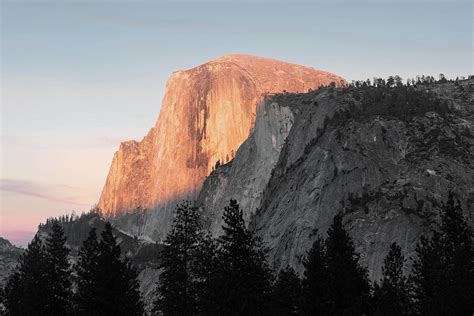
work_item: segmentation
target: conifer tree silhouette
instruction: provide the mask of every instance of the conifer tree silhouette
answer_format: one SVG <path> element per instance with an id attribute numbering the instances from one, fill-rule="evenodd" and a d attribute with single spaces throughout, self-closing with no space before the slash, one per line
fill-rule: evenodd
<path id="1" fill-rule="evenodd" d="M 328 303 L 330 314 L 335 315 L 359 315 L 368 314 L 370 310 L 370 296 L 371 288 L 368 279 L 368 274 L 367 269 L 359 265 L 359 256 L 355 251 L 352 239 L 344 228 L 342 222 L 342 214 L 337 214 L 334 218 L 333 223 L 327 232 L 328 236 L 326 240 L 326 250 L 327 270 L 329 281 L 326 289 L 330 298 Z"/>
<path id="2" fill-rule="evenodd" d="M 171 232 L 167 236 L 165 242 L 165 246 L 161 254 L 161 267 L 163 271 L 161 274 L 157 289 L 157 298 L 154 304 L 154 311 L 163 313 L 165 315 L 191 315 L 196 314 L 198 306 L 198 290 L 197 281 L 195 270 L 198 250 L 201 245 L 203 238 L 201 227 L 201 221 L 198 208 L 192 205 L 188 202 L 184 202 L 176 207 L 176 213 Z"/>
<path id="3" fill-rule="evenodd" d="M 405 260 L 400 247 L 396 243 L 392 243 L 389 252 L 384 260 L 384 264 L 382 268 L 382 281 L 380 287 L 375 284 L 374 296 L 375 294 L 376 308 L 375 315 L 388 315 L 386 316 L 407 315 L 410 313 L 410 298 L 409 294 L 410 290 L 408 283 L 407 277 L 404 276 L 403 271 Z"/>
<path id="4" fill-rule="evenodd" d="M 215 300 L 215 310 L 211 313 L 226 315 L 260 315 L 267 314 L 270 296 L 271 282 L 271 272 L 266 262 L 265 251 L 261 241 L 246 228 L 242 212 L 236 200 L 230 200 L 230 204 L 225 209 L 223 217 L 224 222 L 223 229 L 224 233 L 219 240 L 218 266 L 211 281 L 212 287 L 212 296 Z"/>
<path id="5" fill-rule="evenodd" d="M 97 290 L 101 287 L 98 284 L 99 277 L 98 275 L 100 271 L 98 266 L 99 262 L 98 258 L 99 256 L 99 243 L 95 228 L 91 228 L 88 238 L 84 241 L 79 253 L 79 258 L 77 263 L 74 268 L 77 276 L 76 280 L 77 288 L 74 299 L 76 314 L 81 315 L 91 315 L 99 308 L 101 299 Z"/>
<path id="6" fill-rule="evenodd" d="M 304 315 L 323 315 L 328 312 L 328 301 L 326 287 L 328 280 L 326 253 L 324 242 L 319 235 L 308 252 L 303 264 L 305 268 L 302 284 L 302 293 L 301 310 Z M 317 230 L 312 233 L 317 235 Z"/>
<path id="7" fill-rule="evenodd" d="M 51 231 L 46 239 L 45 248 L 46 281 L 48 285 L 43 295 L 46 299 L 50 315 L 64 315 L 70 312 L 70 303 L 72 295 L 71 268 L 68 259 L 70 251 L 66 244 L 66 237 L 63 228 L 58 220 L 53 220 L 51 227 Z"/>
<path id="8" fill-rule="evenodd" d="M 299 315 L 301 288 L 301 281 L 294 269 L 289 266 L 281 270 L 275 283 L 272 287 L 271 312 L 272 315 Z"/>
<path id="9" fill-rule="evenodd" d="M 447 203 L 443 205 L 443 209 L 441 213 L 441 224 L 439 229 L 432 229 L 430 237 L 422 237 L 416 248 L 417 257 L 413 265 L 412 279 L 414 288 L 415 312 L 421 315 L 472 315 L 474 311 L 474 264 L 473 237 L 472 231 L 463 215 L 463 211 L 459 203 L 454 201 L 454 195 L 450 191 Z"/>
<path id="10" fill-rule="evenodd" d="M 48 285 L 45 277 L 46 273 L 46 257 L 42 243 L 38 235 L 35 235 L 24 254 L 20 257 L 18 266 L 16 270 L 9 279 L 5 287 L 4 294 L 4 302 L 7 315 L 49 315 L 49 310 L 47 298 L 43 294 L 48 291 Z"/>
<path id="11" fill-rule="evenodd" d="M 88 238 L 84 243 L 81 250 L 79 262 L 75 269 L 78 275 L 78 293 L 76 296 L 76 308 L 79 314 L 84 315 L 143 315 L 144 309 L 143 303 L 140 296 L 139 285 L 137 279 L 137 272 L 131 265 L 130 261 L 121 255 L 121 250 L 113 233 L 111 224 L 107 222 L 104 230 L 101 234 L 101 240 L 97 241 L 95 231 L 91 231 Z M 90 289 L 91 293 L 84 292 Z"/>
<path id="12" fill-rule="evenodd" d="M 303 282 L 303 290 L 302 311 L 304 315 L 366 315 L 370 313 L 371 305 L 371 288 L 369 283 L 366 269 L 359 265 L 359 256 L 355 251 L 352 239 L 344 228 L 342 222 L 342 215 L 338 214 L 334 218 L 333 222 L 327 233 L 328 237 L 324 243 L 320 237 L 316 239 L 304 262 L 305 270 Z"/>

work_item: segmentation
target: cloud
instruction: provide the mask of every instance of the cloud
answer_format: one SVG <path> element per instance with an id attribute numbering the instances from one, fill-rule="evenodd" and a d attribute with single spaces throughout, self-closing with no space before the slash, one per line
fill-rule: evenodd
<path id="1" fill-rule="evenodd" d="M 13 135 L 0 135 L 0 145 L 2 146 L 15 148 L 22 147 L 33 149 L 51 149 L 60 148 L 64 149 L 73 148 L 80 148 L 84 149 L 95 148 L 110 148 L 108 147 L 118 148 L 121 142 L 128 140 L 128 138 L 124 136 L 119 137 L 113 136 L 95 136 L 73 137 L 66 138 L 62 135 L 46 134 L 42 135 L 21 136 Z"/>
<path id="2" fill-rule="evenodd" d="M 60 184 L 51 185 L 16 179 L 0 179 L 0 191 L 8 192 L 27 196 L 70 205 L 81 206 L 89 206 L 89 204 L 79 201 L 80 196 L 76 194 L 83 194 L 86 189 L 66 185 Z"/>
<path id="3" fill-rule="evenodd" d="M 115 15 L 104 15 L 100 16 L 92 16 L 87 18 L 96 20 L 109 25 L 119 26 L 133 28 L 150 28 L 165 29 L 192 30 L 197 31 L 222 27 L 222 25 L 214 21 L 193 19 L 188 17 L 186 18 L 170 18 L 135 16 Z"/>

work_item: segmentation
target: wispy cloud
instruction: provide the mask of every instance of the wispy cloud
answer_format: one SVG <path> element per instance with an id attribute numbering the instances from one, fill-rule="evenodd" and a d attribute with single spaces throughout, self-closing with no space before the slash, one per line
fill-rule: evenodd
<path id="1" fill-rule="evenodd" d="M 81 206 L 90 206 L 86 203 L 79 201 L 80 197 L 76 194 L 83 194 L 86 189 L 66 185 L 60 184 L 51 185 L 47 184 L 42 184 L 24 180 L 14 179 L 0 179 L 0 191 L 8 192 L 27 196 L 70 205 Z"/>
<path id="2" fill-rule="evenodd" d="M 141 16 L 109 15 L 103 15 L 101 16 L 92 16 L 88 18 L 110 25 L 132 28 L 146 28 L 167 29 L 190 30 L 199 31 L 223 26 L 221 24 L 214 21 L 206 20 L 201 20 L 187 17 L 185 18 L 165 18 L 153 16 Z"/>
<path id="3" fill-rule="evenodd" d="M 110 147 L 117 148 L 121 142 L 128 140 L 128 138 L 124 136 L 120 137 L 111 136 L 79 137 L 72 137 L 68 138 L 64 137 L 55 137 L 55 135 L 37 136 L 28 136 L 30 137 L 13 135 L 0 135 L 0 145 L 17 148 L 18 147 L 25 147 L 33 149 L 48 149 L 61 148 L 65 149 L 70 148 L 80 148 L 84 149 L 95 148 L 108 148 Z"/>

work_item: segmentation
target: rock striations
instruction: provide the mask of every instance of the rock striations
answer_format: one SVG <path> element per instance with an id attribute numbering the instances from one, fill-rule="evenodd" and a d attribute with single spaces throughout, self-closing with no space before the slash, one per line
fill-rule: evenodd
<path id="1" fill-rule="evenodd" d="M 195 198 L 206 178 L 217 163 L 225 163 L 231 160 L 239 147 L 248 137 L 254 125 L 257 107 L 264 95 L 282 92 L 302 92 L 335 82 L 338 85 L 345 82 L 341 77 L 311 68 L 265 58 L 246 55 L 228 55 L 189 70 L 175 72 L 169 79 L 160 114 L 156 124 L 140 142 L 133 141 L 123 142 L 113 158 L 109 173 L 99 201 L 99 207 L 105 215 L 112 217 L 137 210 L 154 209 L 153 222 L 146 219 L 133 217 L 132 222 L 140 220 L 143 225 L 136 233 L 149 235 L 155 237 L 162 237 L 170 221 L 175 201 L 187 198 Z M 123 219 L 122 224 L 126 227 L 128 222 Z"/>
<path id="2" fill-rule="evenodd" d="M 367 267 L 372 280 L 380 279 L 381 265 L 391 243 L 398 242 L 406 258 L 413 257 L 415 246 L 421 235 L 439 221 L 438 213 L 451 190 L 459 200 L 470 223 L 474 228 L 474 79 L 418 83 L 408 86 L 383 84 L 376 87 L 368 85 L 346 86 L 343 79 L 335 75 L 310 68 L 253 56 L 231 54 L 186 71 L 175 72 L 169 80 L 158 121 L 141 142 L 131 141 L 122 143 L 115 154 L 98 206 L 107 217 L 115 222 L 122 248 L 140 270 L 141 289 L 149 304 L 159 273 L 156 260 L 161 249 L 160 243 L 170 229 L 176 202 L 184 199 L 197 200 L 206 221 L 205 225 L 216 237 L 221 233 L 222 213 L 230 199 L 236 199 L 244 211 L 245 220 L 268 247 L 268 259 L 275 272 L 289 264 L 301 273 L 303 259 L 316 237 L 315 231 L 324 236 L 336 213 L 342 213 L 344 225 L 353 239 L 362 264 Z M 72 232 L 67 241 L 86 234 L 91 224 L 104 225 L 96 213 L 77 218 L 66 232 Z M 307 92 L 332 82 L 337 85 Z"/>
<path id="3" fill-rule="evenodd" d="M 324 236 L 336 213 L 344 213 L 344 224 L 353 238 L 357 250 L 361 255 L 361 263 L 369 268 L 371 280 L 379 280 L 381 273 L 381 266 L 391 243 L 398 242 L 407 258 L 413 257 L 416 243 L 422 233 L 437 222 L 439 209 L 447 198 L 448 190 L 452 190 L 459 199 L 469 221 L 474 227 L 474 80 L 465 80 L 457 86 L 453 83 L 421 85 L 413 89 L 415 96 L 434 95 L 438 99 L 447 101 L 451 109 L 448 114 L 430 107 L 431 98 L 421 102 L 421 108 L 414 113 L 415 103 L 409 105 L 408 112 L 382 109 L 383 97 L 366 110 L 362 110 L 361 105 L 376 88 L 357 89 L 353 88 L 325 88 L 310 93 L 273 96 L 264 103 L 258 113 L 254 131 L 238 151 L 234 160 L 228 164 L 221 166 L 208 177 L 199 196 L 199 202 L 213 232 L 218 235 L 224 206 L 232 198 L 239 202 L 250 225 L 264 241 L 269 250 L 268 258 L 275 270 L 289 265 L 302 272 L 302 260 L 315 238 L 314 229 Z M 405 113 L 411 113 L 410 119 L 405 118 Z"/>
<path id="4" fill-rule="evenodd" d="M 315 238 L 314 229 L 324 236 L 336 212 L 344 213 L 344 224 L 352 236 L 363 265 L 369 268 L 370 277 L 375 280 L 380 277 L 380 268 L 391 242 L 398 242 L 407 258 L 413 255 L 416 242 L 427 228 L 436 224 L 438 212 L 450 189 L 458 197 L 472 226 L 474 215 L 474 79 L 456 82 L 422 83 L 408 87 L 329 87 L 310 92 L 306 91 L 334 82 L 338 85 L 346 83 L 340 77 L 309 68 L 257 57 L 231 54 L 190 70 L 177 72 L 170 78 L 159 118 L 155 126 L 141 142 L 124 142 L 116 153 L 98 206 L 124 230 L 133 235 L 144 235 L 158 241 L 164 238 L 170 228 L 175 202 L 184 199 L 197 199 L 209 228 L 215 236 L 220 234 L 224 206 L 233 198 L 243 207 L 245 219 L 269 247 L 268 258 L 275 271 L 289 264 L 301 272 L 303 258 Z"/>
<path id="5" fill-rule="evenodd" d="M 198 197 L 198 205 L 202 206 L 203 214 L 211 231 L 215 235 L 222 233 L 222 216 L 224 207 L 228 205 L 230 199 L 238 199 L 241 208 L 245 210 L 245 218 L 248 222 L 259 206 L 262 198 L 263 191 L 268 183 L 272 170 L 278 161 L 281 149 L 293 124 L 294 116 L 289 106 L 270 101 L 262 103 L 258 110 L 254 129 L 249 137 L 238 150 L 234 159 L 230 162 L 217 168 L 206 180 Z"/>

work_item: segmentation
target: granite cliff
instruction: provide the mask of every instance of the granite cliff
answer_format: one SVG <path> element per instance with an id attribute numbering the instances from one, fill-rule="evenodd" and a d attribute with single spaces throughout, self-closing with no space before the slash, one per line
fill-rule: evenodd
<path id="1" fill-rule="evenodd" d="M 258 109 L 254 131 L 238 150 L 234 159 L 228 163 L 218 167 L 206 180 L 197 200 L 202 209 L 204 217 L 212 233 L 217 236 L 222 233 L 222 216 L 224 208 L 228 204 L 230 199 L 237 198 L 241 208 L 245 210 L 244 216 L 248 222 L 260 205 L 264 189 L 267 185 L 273 168 L 278 161 L 281 149 L 291 129 L 294 119 L 293 113 L 289 105 L 274 102 L 269 99 Z"/>
<path id="2" fill-rule="evenodd" d="M 409 87 L 336 87 L 344 82 L 339 77 L 304 67 L 251 56 L 234 55 L 223 57 L 190 70 L 176 73 L 171 77 L 157 124 L 141 142 L 124 142 L 115 156 L 99 205 L 116 224 L 130 234 L 149 237 L 155 240 L 161 240 L 170 229 L 175 203 L 183 199 L 196 199 L 202 210 L 208 228 L 215 236 L 221 233 L 223 209 L 230 199 L 237 199 L 244 211 L 245 219 L 270 248 L 269 260 L 275 271 L 289 264 L 302 272 L 302 260 L 315 237 L 315 229 L 323 236 L 336 213 L 343 212 L 345 225 L 353 237 L 362 262 L 368 268 L 372 279 L 378 279 L 382 262 L 389 245 L 394 241 L 401 245 L 406 257 L 411 257 L 419 237 L 432 225 L 436 225 L 438 212 L 450 189 L 459 198 L 471 223 L 474 214 L 473 127 L 473 79 L 454 82 L 422 83 Z M 307 92 L 331 82 L 337 85 Z"/>
<path id="3" fill-rule="evenodd" d="M 196 199 L 206 221 L 204 226 L 217 236 L 221 233 L 222 213 L 230 199 L 236 199 L 244 211 L 245 221 L 263 240 L 269 250 L 268 259 L 275 272 L 289 264 L 302 273 L 302 260 L 316 237 L 315 231 L 324 236 L 335 214 L 342 211 L 345 225 L 353 239 L 363 265 L 368 267 L 371 280 L 379 280 L 383 259 L 391 243 L 398 242 L 407 258 L 413 257 L 416 243 L 421 235 L 438 222 L 438 212 L 450 189 L 460 201 L 470 224 L 474 225 L 474 79 L 455 82 L 421 83 L 414 86 L 384 87 L 338 87 L 334 85 L 305 93 L 277 93 L 267 94 L 244 89 L 238 101 L 248 92 L 256 96 L 236 104 L 241 112 L 251 106 L 250 116 L 241 115 L 238 123 L 246 122 L 247 135 L 242 131 L 239 144 L 236 140 L 213 143 L 211 138 L 234 128 L 239 124 L 224 114 L 212 113 L 197 117 L 197 113 L 211 113 L 209 109 L 188 114 L 199 109 L 193 101 L 185 102 L 170 93 L 174 75 L 170 80 L 164 104 L 168 104 L 168 110 L 163 109 L 157 124 L 141 142 L 124 142 L 116 154 L 101 199 L 106 218 L 96 211 L 63 222 L 74 262 L 78 249 L 91 227 L 102 228 L 106 220 L 114 219 L 114 230 L 123 252 L 139 270 L 140 288 L 149 310 L 153 297 L 154 286 L 159 279 L 159 253 L 162 247 L 158 242 L 170 228 L 175 202 L 181 198 Z M 204 82 L 211 82 L 203 100 L 216 96 L 219 85 L 209 69 L 224 67 L 224 74 L 232 74 L 233 65 L 222 66 L 223 60 L 232 59 L 262 61 L 257 57 L 229 56 L 185 72 L 181 76 L 205 72 L 204 79 L 176 79 L 180 84 L 203 87 Z M 227 122 L 219 126 L 199 121 L 214 116 Z M 216 101 L 223 109 L 217 108 L 212 111 L 231 111 L 232 102 Z M 176 151 L 168 138 L 156 131 L 167 130 L 175 137 Z M 206 151 L 204 166 L 194 158 Z M 275 85 L 269 80 L 265 85 L 269 91 L 275 91 Z M 203 129 L 197 136 L 189 131 L 196 130 L 193 122 Z M 184 179 L 190 179 L 191 190 L 184 189 Z M 158 157 L 174 160 L 161 166 Z M 47 234 L 48 224 L 40 227 L 39 234 Z M 194 168 L 185 172 L 172 168 L 187 168 L 187 163 Z M 10 252 L 10 245 L 4 241 L 3 250 Z M 295 87 L 295 91 L 308 90 L 306 86 Z M 301 66 L 276 63 L 294 69 Z M 180 150 L 193 159 L 186 161 Z M 182 189 L 161 187 L 162 183 Z M 218 130 L 207 131 L 210 125 Z M 189 107 L 177 109 L 177 104 Z M 0 276 L 0 282 L 10 271 Z M 8 264 L 17 262 L 8 258 Z"/>
<path id="4" fill-rule="evenodd" d="M 370 277 L 377 280 L 380 276 L 380 267 L 391 243 L 396 242 L 401 245 L 407 258 L 411 257 L 420 235 L 437 222 L 438 212 L 450 189 L 459 198 L 469 220 L 473 225 L 474 207 L 474 98 L 473 79 L 455 83 L 424 84 L 407 88 L 326 88 L 303 94 L 276 95 L 267 99 L 258 112 L 254 131 L 239 149 L 233 161 L 218 168 L 208 177 L 198 198 L 211 230 L 218 235 L 224 205 L 232 198 L 237 199 L 244 211 L 249 224 L 265 242 L 269 249 L 269 261 L 276 270 L 289 265 L 302 272 L 302 260 L 315 238 L 314 229 L 324 236 L 335 214 L 342 211 L 345 225 L 354 239 L 357 250 L 361 255 L 361 263 L 369 268 Z"/>
<path id="5" fill-rule="evenodd" d="M 230 161 L 239 147 L 248 137 L 254 125 L 257 108 L 264 95 L 280 92 L 301 92 L 334 82 L 339 85 L 345 82 L 341 77 L 311 68 L 259 57 L 244 55 L 228 55 L 189 70 L 175 72 L 169 79 L 160 114 L 156 124 L 140 142 L 133 141 L 123 142 L 114 156 L 98 205 L 104 214 L 109 217 L 121 217 L 116 220 L 121 226 L 137 235 L 146 235 L 156 239 L 163 238 L 169 228 L 176 200 L 196 198 L 202 184 L 217 163 L 224 163 Z"/>

